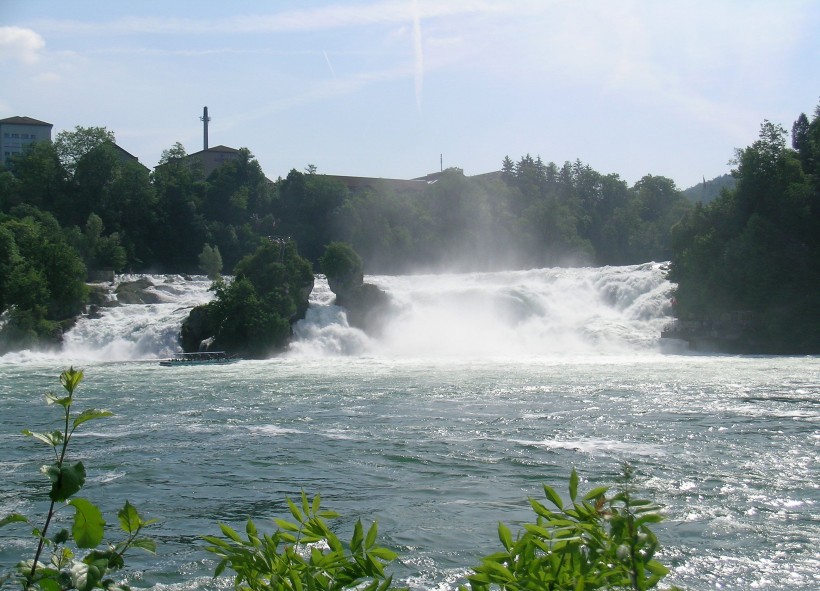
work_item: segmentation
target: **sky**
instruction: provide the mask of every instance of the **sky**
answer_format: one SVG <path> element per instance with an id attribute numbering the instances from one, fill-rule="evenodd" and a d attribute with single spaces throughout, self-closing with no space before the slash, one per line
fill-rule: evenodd
<path id="1" fill-rule="evenodd" d="M 815 0 L 369 0 L 194 1 L 0 0 L 0 117 L 27 116 L 54 124 L 53 133 L 96 125 L 114 132 L 118 144 L 150 168 L 178 141 L 189 154 L 203 149 L 202 111 L 209 107 L 209 146 L 248 147 L 272 180 L 315 164 L 319 173 L 411 179 L 454 166 L 471 175 L 498 170 L 505 155 L 517 160 L 527 154 L 558 163 L 580 160 L 603 174 L 617 174 L 631 185 L 647 174 L 670 177 L 682 189 L 729 172 L 735 151 L 754 142 L 764 119 L 790 128 L 801 112 L 812 116 L 820 100 L 820 4 Z"/>

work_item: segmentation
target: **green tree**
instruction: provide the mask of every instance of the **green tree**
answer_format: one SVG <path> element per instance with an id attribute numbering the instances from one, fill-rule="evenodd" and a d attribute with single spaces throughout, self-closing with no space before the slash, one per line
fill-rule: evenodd
<path id="1" fill-rule="evenodd" d="M 299 245 L 300 251 L 311 261 L 317 261 L 323 252 L 324 246 L 333 240 L 334 220 L 334 213 L 343 203 L 347 195 L 347 190 L 342 184 L 335 180 L 319 174 L 305 174 L 292 169 L 287 178 L 277 183 L 278 200 L 276 214 L 278 220 L 277 233 L 282 236 L 291 236 Z"/>
<path id="2" fill-rule="evenodd" d="M 0 267 L 4 271 L 0 281 L 3 306 L 11 312 L 9 321 L 0 328 L 0 350 L 4 351 L 31 347 L 41 342 L 52 344 L 59 340 L 59 321 L 71 318 L 80 312 L 86 301 L 87 289 L 85 283 L 86 269 L 78 252 L 65 242 L 58 224 L 52 215 L 28 206 L 18 206 L 11 211 L 12 215 L 0 217 L 2 256 Z"/>
<path id="3" fill-rule="evenodd" d="M 153 184 L 157 198 L 157 211 L 158 231 L 155 238 L 154 249 L 155 259 L 160 267 L 180 271 L 194 272 L 197 268 L 201 245 L 208 242 L 207 229 L 207 221 L 202 212 L 202 204 L 207 185 L 201 180 L 195 166 L 186 156 L 184 148 L 178 143 L 171 148 L 164 151 L 160 163 L 153 173 Z"/>
<path id="4" fill-rule="evenodd" d="M 670 279 L 677 282 L 678 318 L 720 325 L 720 335 L 732 334 L 732 340 L 724 340 L 724 346 L 759 352 L 815 352 L 820 349 L 820 309 L 811 295 L 820 287 L 820 243 L 817 216 L 819 202 L 812 186 L 812 177 L 805 174 L 799 154 L 786 147 L 786 130 L 781 126 L 764 120 L 758 140 L 748 147 L 737 151 L 736 189 L 725 192 L 707 207 L 698 207 L 675 228 Z M 745 320 L 727 325 L 724 319 L 739 316 Z"/>
<path id="5" fill-rule="evenodd" d="M 792 127 L 792 147 L 799 155 L 804 168 L 808 170 L 813 156 L 812 151 L 810 131 L 810 123 L 805 113 L 801 113 L 797 120 L 794 123 Z"/>
<path id="6" fill-rule="evenodd" d="M 34 142 L 26 147 L 22 154 L 13 158 L 8 173 L 8 184 L 0 190 L 6 196 L 0 200 L 1 210 L 7 212 L 16 205 L 27 204 L 54 213 L 61 221 L 67 212 L 65 201 L 66 189 L 66 173 L 61 164 L 54 145 L 49 142 Z"/>
<path id="7" fill-rule="evenodd" d="M 54 143 L 55 150 L 64 168 L 68 173 L 72 177 L 80 160 L 94 149 L 107 144 L 115 143 L 115 134 L 104 127 L 86 127 L 76 126 L 74 131 L 63 131 L 57 134 Z"/>
<path id="8" fill-rule="evenodd" d="M 150 268 L 158 258 L 156 250 L 161 229 L 159 214 L 159 205 L 156 192 L 150 181 L 149 171 L 136 161 L 120 162 L 117 176 L 110 185 L 107 197 L 109 218 L 105 225 L 113 232 L 117 232 L 122 246 L 127 252 L 128 264 L 141 269 Z"/>
<path id="9" fill-rule="evenodd" d="M 206 274 L 208 278 L 213 280 L 219 278 L 222 270 L 223 263 L 218 246 L 213 247 L 209 244 L 205 244 L 202 251 L 199 256 L 199 265 L 201 270 Z"/>
<path id="10" fill-rule="evenodd" d="M 335 293 L 348 289 L 361 287 L 363 279 L 363 265 L 362 260 L 349 244 L 340 242 L 332 242 L 326 249 L 320 260 L 322 272 L 326 275 L 331 289 Z"/>

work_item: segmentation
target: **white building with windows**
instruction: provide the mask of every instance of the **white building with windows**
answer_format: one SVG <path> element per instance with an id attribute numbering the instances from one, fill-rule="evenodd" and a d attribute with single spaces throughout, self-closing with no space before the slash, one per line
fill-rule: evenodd
<path id="1" fill-rule="evenodd" d="M 0 163 L 5 166 L 9 165 L 11 158 L 23 152 L 25 147 L 33 142 L 46 140 L 51 141 L 52 124 L 23 116 L 15 116 L 0 120 Z"/>

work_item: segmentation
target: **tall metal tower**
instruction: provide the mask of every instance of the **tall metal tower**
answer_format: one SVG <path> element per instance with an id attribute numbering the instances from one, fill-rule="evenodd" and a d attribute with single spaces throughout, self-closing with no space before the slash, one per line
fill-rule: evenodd
<path id="1" fill-rule="evenodd" d="M 202 117 L 199 118 L 204 124 L 204 150 L 208 150 L 208 122 L 210 121 L 210 117 L 208 115 L 208 108 L 206 105 L 204 108 Z"/>

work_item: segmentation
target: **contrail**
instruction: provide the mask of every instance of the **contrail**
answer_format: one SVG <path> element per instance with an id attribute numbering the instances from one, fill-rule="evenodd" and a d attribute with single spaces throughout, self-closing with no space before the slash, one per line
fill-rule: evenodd
<path id="1" fill-rule="evenodd" d="M 421 28 L 420 23 L 420 14 L 418 4 L 418 0 L 413 0 L 413 29 L 414 43 L 415 65 L 415 92 L 418 113 L 422 112 L 421 111 L 423 83 L 424 65 Z"/>
<path id="2" fill-rule="evenodd" d="M 322 50 L 323 55 L 333 77 L 335 81 L 336 79 L 336 74 L 328 55 L 326 51 Z"/>

